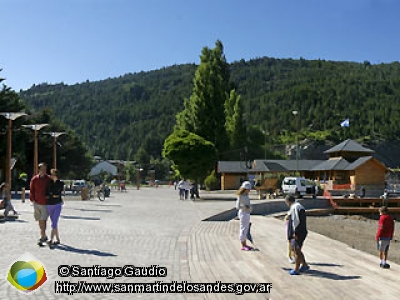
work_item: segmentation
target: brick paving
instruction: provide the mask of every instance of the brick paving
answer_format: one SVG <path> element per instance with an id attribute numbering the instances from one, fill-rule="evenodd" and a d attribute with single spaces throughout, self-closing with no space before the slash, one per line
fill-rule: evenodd
<path id="1" fill-rule="evenodd" d="M 39 290 L 30 295 L 31 299 L 215 299 L 283 299 L 303 295 L 297 299 L 374 299 L 380 296 L 384 299 L 398 299 L 398 265 L 392 264 L 391 270 L 382 270 L 377 267 L 377 257 L 352 249 L 345 245 L 311 232 L 303 248 L 312 267 L 312 271 L 293 278 L 286 273 L 290 267 L 285 256 L 287 244 L 284 240 L 283 222 L 271 217 L 252 216 L 252 232 L 260 252 L 241 252 L 238 240 L 238 221 L 201 222 L 210 216 L 232 208 L 235 203 L 220 195 L 221 201 L 180 201 L 174 188 L 162 187 L 158 189 L 144 188 L 123 193 L 113 190 L 111 196 L 104 203 L 97 200 L 83 201 L 67 199 L 59 223 L 62 245 L 53 250 L 38 247 L 36 243 L 39 233 L 37 222 L 33 221 L 32 205 L 13 200 L 13 204 L 21 214 L 18 220 L 0 224 L 2 247 L 0 265 L 1 276 L 5 277 L 9 265 L 25 252 L 29 252 L 44 264 L 48 275 L 48 282 Z M 125 282 L 185 281 L 194 282 L 271 282 L 273 286 L 271 294 L 246 294 L 242 296 L 230 294 L 76 294 L 72 296 L 54 293 L 55 280 L 120 283 Z M 133 278 L 123 277 L 114 279 L 73 277 L 62 278 L 57 275 L 58 265 L 70 265 L 114 267 L 121 267 L 128 264 L 139 266 L 157 265 L 168 269 L 168 276 L 164 278 Z M 0 279 L 0 299 L 25 299 L 29 297 L 14 290 L 5 280 Z"/>

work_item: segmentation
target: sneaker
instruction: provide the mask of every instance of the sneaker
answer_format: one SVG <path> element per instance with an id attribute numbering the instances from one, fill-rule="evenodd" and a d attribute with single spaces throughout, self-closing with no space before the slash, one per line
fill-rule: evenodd
<path id="1" fill-rule="evenodd" d="M 39 242 L 42 243 L 46 242 L 48 240 L 47 236 L 44 237 L 39 239 Z"/>
<path id="2" fill-rule="evenodd" d="M 390 265 L 386 263 L 387 264 L 382 264 L 381 267 L 385 269 L 389 269 L 390 267 Z"/>
<path id="3" fill-rule="evenodd" d="M 292 275 L 300 275 L 300 272 L 297 271 L 292 269 L 293 270 L 290 270 L 289 274 Z"/>
<path id="4" fill-rule="evenodd" d="M 309 265 L 305 266 L 303 266 L 305 265 L 301 266 L 299 270 L 300 272 L 304 272 L 310 270 L 310 266 Z"/>
<path id="5" fill-rule="evenodd" d="M 59 242 L 61 241 L 57 240 L 52 243 L 55 245 L 59 245 L 61 243 Z"/>
<path id="6" fill-rule="evenodd" d="M 289 257 L 288 260 L 290 264 L 295 264 L 295 259 L 291 257 Z"/>
<path id="7" fill-rule="evenodd" d="M 240 249 L 244 251 L 248 251 L 252 250 L 252 248 L 248 246 L 245 246 Z"/>

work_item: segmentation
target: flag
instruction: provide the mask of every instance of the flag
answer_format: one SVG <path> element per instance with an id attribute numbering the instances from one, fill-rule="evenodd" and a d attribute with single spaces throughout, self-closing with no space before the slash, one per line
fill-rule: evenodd
<path id="1" fill-rule="evenodd" d="M 342 122 L 340 124 L 341 127 L 349 127 L 349 118 L 346 119 Z"/>

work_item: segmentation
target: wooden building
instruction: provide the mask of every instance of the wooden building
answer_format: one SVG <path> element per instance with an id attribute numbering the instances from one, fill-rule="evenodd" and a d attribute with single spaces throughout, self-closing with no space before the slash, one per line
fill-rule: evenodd
<path id="1" fill-rule="evenodd" d="M 255 181 L 260 180 L 262 186 L 268 186 L 274 183 L 278 182 L 279 177 L 297 174 L 304 177 L 317 180 L 321 183 L 325 184 L 328 189 L 347 189 L 356 190 L 363 186 L 366 188 L 375 190 L 384 189 L 385 175 L 388 170 L 386 166 L 371 155 L 375 152 L 365 147 L 352 140 L 349 139 L 324 152 L 330 157 L 326 160 L 254 160 L 251 169 L 246 169 L 244 162 L 232 161 L 220 161 L 218 171 L 221 175 L 221 189 L 237 189 L 240 185 L 241 181 L 251 179 Z"/>

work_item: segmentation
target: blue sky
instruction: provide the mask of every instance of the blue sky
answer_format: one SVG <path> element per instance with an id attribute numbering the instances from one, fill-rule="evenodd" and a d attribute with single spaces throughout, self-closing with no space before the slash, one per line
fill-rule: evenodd
<path id="1" fill-rule="evenodd" d="M 320 59 L 339 61 L 349 61 L 383 63 L 400 60 L 400 17 L 400 1 L 394 0 L 241 0 L 42 0 L 0 0 L 0 69 L 0 78 L 7 78 L 3 83 L 17 91 L 44 82 L 74 84 L 87 80 L 94 81 L 136 72 L 152 70 L 180 63 L 199 63 L 199 56 L 203 46 L 214 47 L 215 40 L 219 39 L 224 43 L 226 57 L 229 62 L 260 57 Z"/>

